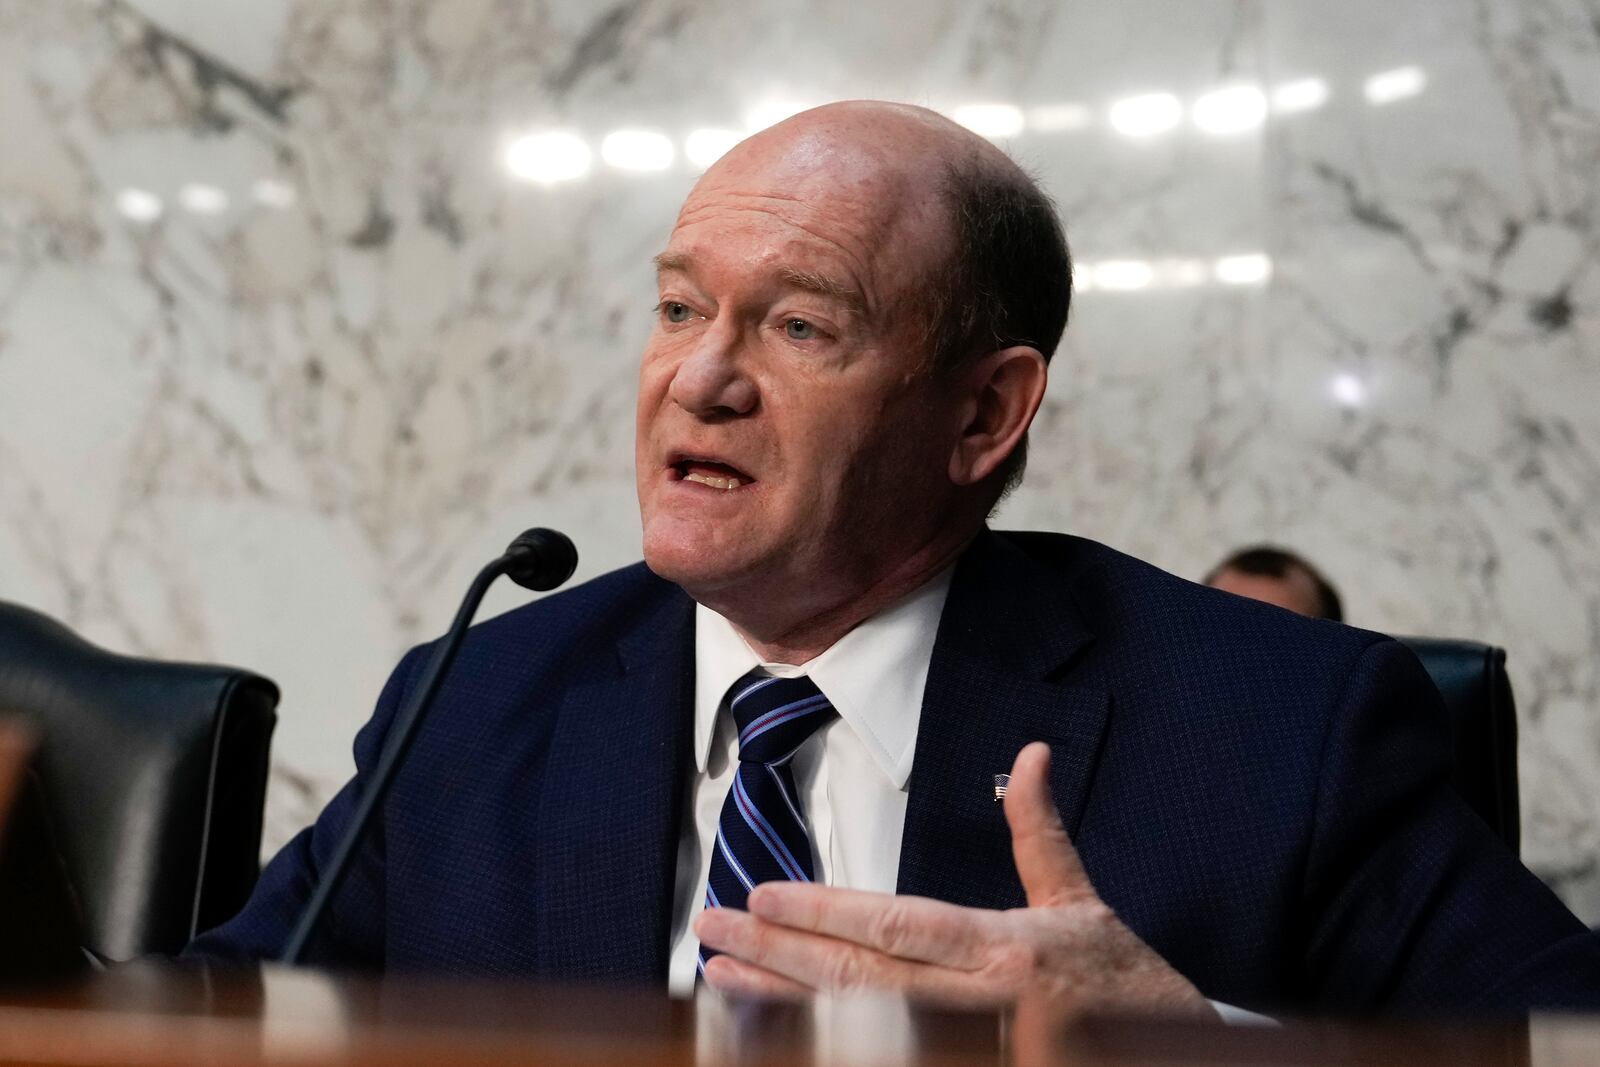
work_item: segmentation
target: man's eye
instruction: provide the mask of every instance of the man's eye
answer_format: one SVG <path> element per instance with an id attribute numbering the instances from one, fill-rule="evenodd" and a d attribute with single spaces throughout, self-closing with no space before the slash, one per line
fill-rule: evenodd
<path id="1" fill-rule="evenodd" d="M 801 341 L 814 339 L 817 334 L 816 326 L 802 319 L 794 318 L 786 321 L 785 326 L 786 335 L 791 339 Z"/>
<path id="2" fill-rule="evenodd" d="M 661 312 L 669 323 L 682 323 L 687 321 L 693 316 L 690 308 L 684 303 L 672 301 L 665 301 L 660 306 Z"/>

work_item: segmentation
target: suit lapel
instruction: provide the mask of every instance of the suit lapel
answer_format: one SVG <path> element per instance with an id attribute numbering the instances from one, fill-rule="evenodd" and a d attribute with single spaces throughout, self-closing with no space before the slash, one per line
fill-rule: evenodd
<path id="1" fill-rule="evenodd" d="M 665 980 L 676 854 L 692 714 L 694 678 L 692 601 L 674 588 L 665 606 L 636 622 L 598 678 L 569 688 L 555 729 L 539 806 L 538 941 L 541 973 L 575 980 L 654 981 Z"/>
<path id="2" fill-rule="evenodd" d="M 1017 752 L 1030 741 L 1045 740 L 1052 748 L 1051 788 L 1068 834 L 1077 833 L 1110 707 L 1109 695 L 1104 689 L 1071 685 L 1066 667 L 1093 638 L 1069 600 L 1061 595 L 1063 578 L 986 529 L 959 562 L 936 638 L 924 699 L 911 778 L 898 881 L 898 892 L 938 898 L 962 905 L 993 908 L 1019 906 L 1025 901 L 1011 856 L 1010 837 L 1001 806 L 993 800 L 994 775 L 1008 773 Z"/>

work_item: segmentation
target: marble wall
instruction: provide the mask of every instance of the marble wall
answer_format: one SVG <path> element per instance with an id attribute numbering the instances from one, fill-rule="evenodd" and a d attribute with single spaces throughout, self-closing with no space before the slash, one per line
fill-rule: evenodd
<path id="1" fill-rule="evenodd" d="M 630 450 L 634 362 L 650 322 L 651 269 L 678 202 L 718 144 L 809 102 L 872 94 L 945 107 L 1007 145 L 1057 196 L 1081 264 L 1082 291 L 1036 432 L 1028 482 L 1004 508 L 1003 523 L 1085 533 L 1192 576 L 1240 542 L 1269 538 L 1306 550 L 1342 585 L 1353 622 L 1390 631 L 1471 636 L 1507 646 L 1520 706 L 1526 857 L 1585 917 L 1600 921 L 1600 19 L 1595 0 L 1261 0 L 680 2 L 676 0 L 0 0 L 0 597 L 33 604 L 121 651 L 246 663 L 284 685 L 268 837 L 280 844 L 349 773 L 349 743 L 395 657 L 441 628 L 476 564 L 530 523 L 565 527 L 581 544 L 583 578 L 637 558 Z M 524 595 L 498 589 L 490 611 Z M 619 128 L 659 135 L 601 140 Z"/>

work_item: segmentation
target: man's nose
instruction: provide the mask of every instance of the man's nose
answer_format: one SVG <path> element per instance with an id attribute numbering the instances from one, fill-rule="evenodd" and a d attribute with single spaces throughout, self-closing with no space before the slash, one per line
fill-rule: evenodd
<path id="1" fill-rule="evenodd" d="M 741 358 L 739 330 L 733 323 L 715 323 L 702 334 L 693 350 L 679 365 L 671 383 L 670 396 L 684 410 L 699 417 L 724 417 L 748 414 L 756 407 L 757 390 Z"/>

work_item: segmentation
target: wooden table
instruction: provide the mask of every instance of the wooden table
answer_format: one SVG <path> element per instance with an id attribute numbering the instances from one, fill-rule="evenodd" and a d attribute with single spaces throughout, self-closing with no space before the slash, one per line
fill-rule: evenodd
<path id="1" fill-rule="evenodd" d="M 259 974 L 227 974 L 143 966 L 120 969 L 54 990 L 0 992 L 0 1063 L 71 1065 L 240 1064 L 301 1065 L 535 1065 L 798 1064 L 872 1067 L 1015 1063 L 1036 1067 L 1142 1067 L 1146 1065 L 1435 1065 L 1559 1067 L 1600 1064 L 1600 1020 L 1537 1019 L 1526 1027 L 1381 1026 L 1349 1023 L 1293 1023 L 1277 1029 L 1100 1017 L 1061 1025 L 1039 1012 L 961 1014 L 918 1009 L 887 999 L 826 1000 L 804 1005 L 732 1004 L 714 996 L 679 1002 L 655 991 L 341 977 L 271 968 Z"/>

